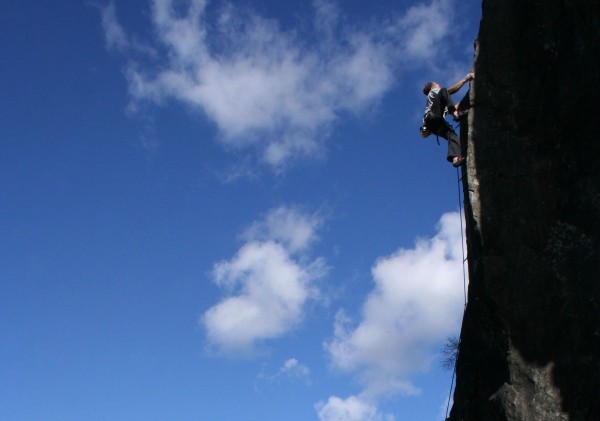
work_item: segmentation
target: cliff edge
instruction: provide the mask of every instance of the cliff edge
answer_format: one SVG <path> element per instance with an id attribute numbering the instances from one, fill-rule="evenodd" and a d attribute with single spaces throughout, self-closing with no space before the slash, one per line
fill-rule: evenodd
<path id="1" fill-rule="evenodd" d="M 596 0 L 484 0 L 474 67 L 476 75 L 470 93 L 472 106 L 465 131 L 468 164 L 463 171 L 470 280 L 467 306 L 463 322 L 451 421 L 543 420 L 600 420 L 600 162 L 600 91 L 600 8 Z"/>

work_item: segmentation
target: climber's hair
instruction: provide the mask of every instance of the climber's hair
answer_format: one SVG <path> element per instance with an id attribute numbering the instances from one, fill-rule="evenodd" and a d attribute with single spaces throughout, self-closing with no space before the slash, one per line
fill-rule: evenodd
<path id="1" fill-rule="evenodd" d="M 432 81 L 425 84 L 423 90 L 424 95 L 427 96 L 433 87 L 435 83 L 435 82 Z"/>

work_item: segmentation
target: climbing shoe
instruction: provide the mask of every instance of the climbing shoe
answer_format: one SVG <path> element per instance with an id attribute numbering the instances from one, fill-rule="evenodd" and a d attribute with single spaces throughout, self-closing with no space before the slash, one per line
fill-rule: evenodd
<path id="1" fill-rule="evenodd" d="M 455 162 L 454 160 L 452 164 L 454 167 L 458 167 L 464 164 L 465 162 L 465 158 L 463 157 L 459 157 Z"/>

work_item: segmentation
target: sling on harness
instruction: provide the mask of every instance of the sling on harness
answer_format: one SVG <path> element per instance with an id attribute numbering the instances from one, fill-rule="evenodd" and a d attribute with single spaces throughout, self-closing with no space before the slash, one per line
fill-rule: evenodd
<path id="1" fill-rule="evenodd" d="M 446 126 L 447 130 L 454 131 L 451 125 L 446 121 L 444 117 L 437 116 L 429 111 L 423 119 L 423 124 L 420 130 L 422 137 L 425 138 L 429 136 L 433 132 L 436 136 L 436 141 L 438 145 L 440 145 L 438 132 L 442 126 Z"/>

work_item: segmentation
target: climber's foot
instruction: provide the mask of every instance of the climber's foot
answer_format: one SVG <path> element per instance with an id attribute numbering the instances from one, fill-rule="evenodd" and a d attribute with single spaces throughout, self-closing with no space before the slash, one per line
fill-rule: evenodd
<path id="1" fill-rule="evenodd" d="M 452 164 L 454 167 L 458 167 L 465 163 L 465 158 L 463 157 L 454 157 L 453 162 L 452 160 Z"/>

